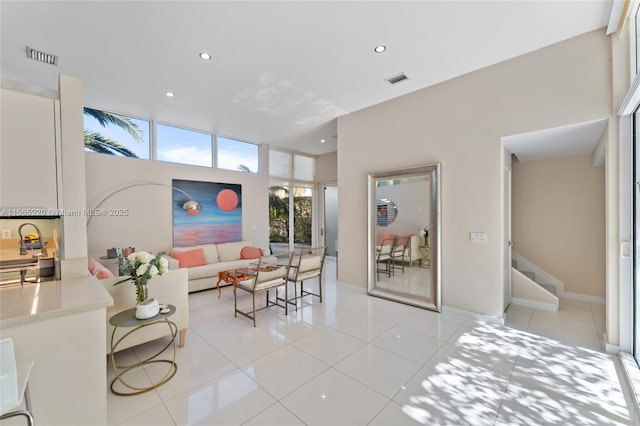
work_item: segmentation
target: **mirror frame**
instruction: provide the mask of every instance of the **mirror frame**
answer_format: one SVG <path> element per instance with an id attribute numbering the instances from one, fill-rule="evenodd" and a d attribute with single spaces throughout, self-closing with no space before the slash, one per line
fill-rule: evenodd
<path id="1" fill-rule="evenodd" d="M 441 313 L 441 171 L 441 163 L 422 165 L 371 172 L 368 175 L 368 282 L 367 291 L 368 295 L 387 299 L 414 306 L 435 311 Z M 431 254 L 431 279 L 434 284 L 434 292 L 433 303 L 414 298 L 396 295 L 376 288 L 376 255 L 375 251 L 377 210 L 376 180 L 381 179 L 403 178 L 414 176 L 424 176 L 429 175 L 431 185 L 430 210 L 430 219 L 429 230 Z"/>

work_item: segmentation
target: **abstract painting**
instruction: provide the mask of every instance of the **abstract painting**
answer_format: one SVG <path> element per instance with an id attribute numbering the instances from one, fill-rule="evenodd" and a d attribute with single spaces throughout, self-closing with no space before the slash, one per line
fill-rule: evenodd
<path id="1" fill-rule="evenodd" d="M 215 244 L 242 240 L 242 208 L 241 185 L 235 184 L 183 180 L 173 179 L 172 186 L 188 194 L 202 206 L 199 214 L 194 216 L 187 214 L 182 207 L 183 203 L 189 200 L 189 197 L 179 191 L 173 190 L 172 208 L 173 212 L 173 247 L 183 247 L 206 244 Z"/>

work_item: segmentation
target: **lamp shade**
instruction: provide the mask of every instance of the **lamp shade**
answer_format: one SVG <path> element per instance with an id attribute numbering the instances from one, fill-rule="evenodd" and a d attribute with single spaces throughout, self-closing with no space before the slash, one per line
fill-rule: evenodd
<path id="1" fill-rule="evenodd" d="M 183 208 L 189 216 L 190 215 L 198 215 L 200 212 L 201 208 L 200 203 L 192 199 L 192 200 L 187 201 L 183 204 Z"/>

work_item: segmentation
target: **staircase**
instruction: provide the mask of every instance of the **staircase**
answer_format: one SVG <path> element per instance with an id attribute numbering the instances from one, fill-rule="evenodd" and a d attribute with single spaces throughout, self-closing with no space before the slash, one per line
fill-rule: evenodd
<path id="1" fill-rule="evenodd" d="M 559 306 L 559 299 L 556 294 L 556 285 L 540 283 L 536 281 L 536 273 L 531 271 L 521 270 L 518 267 L 518 260 L 513 259 L 512 262 L 512 298 L 511 303 L 534 308 L 552 311 L 557 311 Z M 547 275 L 544 271 L 541 275 Z M 523 259 L 516 255 L 518 258 Z"/>
<path id="2" fill-rule="evenodd" d="M 512 261 L 512 267 L 514 268 L 531 280 L 535 282 L 540 286 L 549 292 L 554 295 L 556 295 L 556 286 L 549 284 L 544 284 L 536 281 L 535 276 L 535 272 L 519 270 L 517 265 L 517 261 L 513 260 L 515 261 Z"/>

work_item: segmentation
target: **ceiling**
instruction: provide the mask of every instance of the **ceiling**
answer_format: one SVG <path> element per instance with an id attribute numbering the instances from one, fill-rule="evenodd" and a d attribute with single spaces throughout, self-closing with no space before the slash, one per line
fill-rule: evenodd
<path id="1" fill-rule="evenodd" d="M 586 122 L 577 123 L 559 127 L 503 137 L 502 140 L 506 149 L 517 157 L 520 162 L 550 158 L 577 156 L 591 154 L 595 149 L 607 126 L 608 118 Z"/>
<path id="2" fill-rule="evenodd" d="M 321 154 L 337 150 L 337 117 L 608 25 L 612 0 L 555 1 L 292 1 L 288 2 L 152 1 L 121 2 L 117 1 L 0 1 L 0 72 L 3 79 L 16 80 L 33 86 L 55 89 L 59 72 L 74 76 L 85 82 L 85 105 L 105 110 L 311 154 Z M 60 56 L 57 66 L 35 62 L 25 57 L 26 46 Z M 409 79 L 392 86 L 385 79 L 404 72 Z M 205 62 L 197 55 L 206 50 L 214 59 Z M 379 43 L 388 47 L 384 53 L 373 52 Z M 176 93 L 172 99 L 164 95 L 168 91 Z"/>

